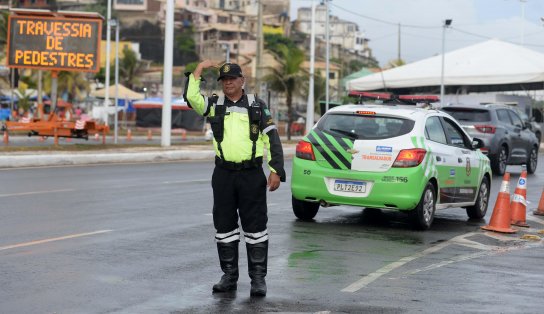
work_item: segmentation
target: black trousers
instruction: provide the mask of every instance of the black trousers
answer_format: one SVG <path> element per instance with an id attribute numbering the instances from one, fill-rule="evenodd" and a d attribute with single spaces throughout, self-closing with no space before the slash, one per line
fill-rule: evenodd
<path id="1" fill-rule="evenodd" d="M 266 192 L 267 179 L 261 167 L 239 170 L 232 170 L 226 169 L 216 166 L 213 173 L 212 180 L 213 195 L 214 199 L 213 214 L 214 226 L 218 234 L 223 234 L 231 232 L 238 229 L 238 219 L 239 217 L 243 231 L 247 234 L 251 234 L 260 233 L 266 231 L 268 218 L 267 215 Z"/>

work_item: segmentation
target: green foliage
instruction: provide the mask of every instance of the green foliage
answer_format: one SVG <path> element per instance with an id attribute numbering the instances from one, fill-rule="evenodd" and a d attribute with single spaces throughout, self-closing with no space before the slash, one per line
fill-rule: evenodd
<path id="1" fill-rule="evenodd" d="M 271 53 L 275 55 L 277 60 L 281 65 L 280 67 L 270 69 L 272 73 L 264 78 L 269 84 L 272 90 L 282 91 L 286 93 L 286 103 L 288 110 L 288 125 L 287 134 L 288 140 L 290 140 L 291 134 L 291 124 L 293 120 L 293 108 L 292 103 L 293 95 L 301 85 L 305 77 L 301 72 L 301 66 L 305 58 L 304 52 L 293 45 L 289 46 L 281 43 L 277 43 Z"/>
<path id="2" fill-rule="evenodd" d="M 0 59 L 2 59 L 5 55 L 5 50 L 7 42 L 8 26 L 9 11 L 5 10 L 0 12 Z"/>
<path id="3" fill-rule="evenodd" d="M 121 83 L 132 89 L 136 86 L 139 86 L 140 84 L 139 76 L 144 73 L 144 65 L 137 57 L 136 53 L 131 49 L 125 47 L 123 50 L 123 58 L 119 62 L 119 78 Z"/>
<path id="4" fill-rule="evenodd" d="M 174 44 L 176 48 L 180 58 L 180 62 L 183 64 L 196 61 L 198 60 L 198 56 L 196 52 L 196 44 L 193 37 L 194 32 L 192 27 L 185 27 L 180 30 L 176 30 L 175 44 Z"/>
<path id="5" fill-rule="evenodd" d="M 294 42 L 289 38 L 278 34 L 265 34 L 264 37 L 264 48 L 269 50 L 277 54 L 278 54 L 282 53 L 278 50 L 283 49 L 280 47 L 284 46 L 288 48 L 289 49 L 296 48 L 296 46 Z"/>
<path id="6" fill-rule="evenodd" d="M 19 96 L 20 94 L 17 104 L 18 107 L 23 109 L 23 111 L 27 112 L 32 105 L 32 103 L 30 100 L 31 93 L 26 90 L 27 89 L 18 88 Z"/>

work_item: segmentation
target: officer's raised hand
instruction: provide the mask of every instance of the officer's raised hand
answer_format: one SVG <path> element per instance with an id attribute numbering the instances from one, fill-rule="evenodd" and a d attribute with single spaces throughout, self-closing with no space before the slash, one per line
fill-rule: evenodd
<path id="1" fill-rule="evenodd" d="M 195 79 L 199 79 L 203 70 L 209 68 L 213 67 L 215 68 L 219 68 L 220 65 L 219 62 L 210 59 L 206 59 L 206 60 L 201 61 L 197 66 L 193 74 L 195 78 Z"/>
<path id="2" fill-rule="evenodd" d="M 269 187 L 269 191 L 275 191 L 280 185 L 280 176 L 277 174 L 273 172 L 270 172 L 270 174 L 268 178 L 268 181 L 267 186 Z"/>

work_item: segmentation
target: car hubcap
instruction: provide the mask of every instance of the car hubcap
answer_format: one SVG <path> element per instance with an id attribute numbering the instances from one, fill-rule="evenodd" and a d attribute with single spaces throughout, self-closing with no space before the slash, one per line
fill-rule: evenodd
<path id="1" fill-rule="evenodd" d="M 434 201 L 433 195 L 432 191 L 429 189 L 425 191 L 424 202 L 424 206 L 423 211 L 424 219 L 426 222 L 430 222 L 433 213 Z"/>

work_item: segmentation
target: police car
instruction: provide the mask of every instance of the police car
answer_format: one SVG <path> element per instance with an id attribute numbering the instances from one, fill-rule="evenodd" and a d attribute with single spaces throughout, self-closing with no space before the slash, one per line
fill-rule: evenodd
<path id="1" fill-rule="evenodd" d="M 483 146 L 482 140 L 470 137 L 451 116 L 438 110 L 404 105 L 422 102 L 428 103 L 439 100 L 434 96 L 394 96 L 387 94 L 355 93 L 362 97 L 381 99 L 383 104 L 358 104 L 338 106 L 328 111 L 297 145 L 291 176 L 292 205 L 295 216 L 302 220 L 312 220 L 320 208 L 332 205 L 349 205 L 368 208 L 393 209 L 409 213 L 416 228 L 424 230 L 431 227 L 436 209 L 455 207 L 464 207 L 469 218 L 482 218 L 486 215 L 490 189 L 491 172 L 489 158 L 478 149 Z"/>

